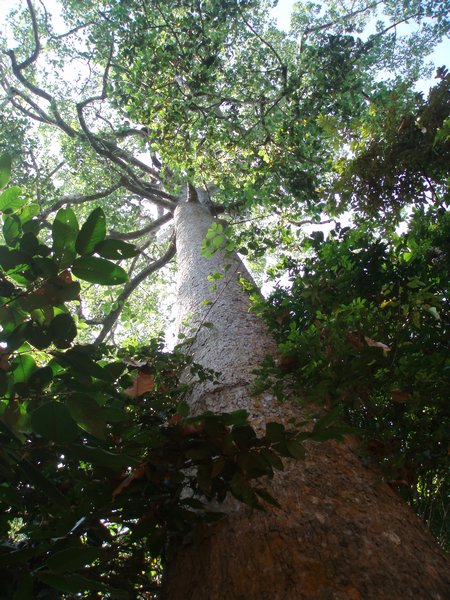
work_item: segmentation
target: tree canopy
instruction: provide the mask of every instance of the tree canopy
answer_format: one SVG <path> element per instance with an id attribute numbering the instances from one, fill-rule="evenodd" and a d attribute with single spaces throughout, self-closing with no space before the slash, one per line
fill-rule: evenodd
<path id="1" fill-rule="evenodd" d="M 0 60 L 2 95 L 0 179 L 3 244 L 0 248 L 0 442 L 1 564 L 4 598 L 116 597 L 158 598 L 168 536 L 200 536 L 204 524 L 219 517 L 203 500 L 223 500 L 227 492 L 253 507 L 277 504 L 258 479 L 282 468 L 282 457 L 302 458 L 304 439 L 324 440 L 350 432 L 357 438 L 362 460 L 380 464 L 385 477 L 423 517 L 443 545 L 448 547 L 449 366 L 449 242 L 450 74 L 442 65 L 427 97 L 413 85 L 429 71 L 425 57 L 449 32 L 448 2 L 302 2 L 295 5 L 290 32 L 279 31 L 269 16 L 270 2 L 263 0 L 126 0 L 60 0 L 56 19 L 46 4 L 28 1 L 11 13 Z M 162 337 L 170 319 L 176 242 L 171 225 L 176 204 L 197 197 L 223 219 L 208 232 L 202 251 L 206 257 L 223 246 L 246 257 L 256 279 L 272 281 L 268 299 L 249 287 L 254 306 L 275 333 L 281 355 L 263 363 L 254 391 L 269 386 L 281 395 L 287 387 L 327 411 L 308 432 L 271 424 L 262 438 L 256 436 L 244 412 L 190 416 L 184 400 L 188 388 L 179 375 L 188 368 L 197 380 L 216 377 L 193 363 L 181 344 L 169 352 Z"/>

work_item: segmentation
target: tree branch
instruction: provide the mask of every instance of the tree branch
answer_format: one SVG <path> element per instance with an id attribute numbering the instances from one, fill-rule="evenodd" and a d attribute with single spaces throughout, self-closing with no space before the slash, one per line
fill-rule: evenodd
<path id="1" fill-rule="evenodd" d="M 157 260 L 151 263 L 125 285 L 121 293 L 116 300 L 118 307 L 109 313 L 104 320 L 102 329 L 100 333 L 97 337 L 94 343 L 98 344 L 104 341 L 111 331 L 122 311 L 125 303 L 128 298 L 139 285 L 150 275 L 165 265 L 175 256 L 176 250 L 175 242 L 173 240 L 165 254 Z"/>
<path id="2" fill-rule="evenodd" d="M 116 184 L 105 190 L 89 195 L 74 194 L 63 197 L 48 208 L 42 211 L 40 218 L 45 219 L 51 214 L 66 204 L 74 205 L 76 204 L 80 204 L 107 197 L 118 189 L 123 186 L 123 182 L 121 178 Z"/>
<path id="3" fill-rule="evenodd" d="M 123 233 L 115 231 L 111 231 L 109 234 L 110 238 L 125 240 L 132 240 L 137 239 L 147 234 L 157 230 L 163 225 L 169 222 L 173 218 L 173 214 L 169 212 L 155 220 L 145 227 L 139 230 L 133 231 L 134 232 Z"/>

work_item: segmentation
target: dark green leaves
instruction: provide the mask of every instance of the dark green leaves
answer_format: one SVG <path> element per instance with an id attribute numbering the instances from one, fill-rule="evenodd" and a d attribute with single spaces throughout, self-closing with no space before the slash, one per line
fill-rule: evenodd
<path id="1" fill-rule="evenodd" d="M 125 259 L 134 257 L 138 252 L 137 248 L 132 244 L 127 243 L 122 240 L 108 239 L 99 243 L 95 248 L 96 253 L 97 253 L 104 258 L 116 260 L 117 259 Z"/>
<path id="2" fill-rule="evenodd" d="M 108 588 L 103 584 L 79 575 L 63 575 L 48 573 L 40 573 L 39 576 L 40 581 L 59 591 L 69 593 L 80 593 L 88 590 L 97 591 L 97 590 L 104 591 Z"/>
<path id="3" fill-rule="evenodd" d="M 55 353 L 55 358 L 60 364 L 70 367 L 84 376 L 90 376 L 106 382 L 111 382 L 113 378 L 110 373 L 91 358 L 88 351 L 84 351 L 82 347 L 75 347 L 63 353 Z"/>
<path id="4" fill-rule="evenodd" d="M 106 233 L 106 220 L 104 212 L 101 208 L 96 208 L 89 216 L 81 229 L 76 240 L 75 249 L 81 255 L 88 255 L 92 253 L 97 245 L 105 239 Z"/>
<path id="5" fill-rule="evenodd" d="M 53 401 L 45 404 L 35 410 L 31 415 L 31 424 L 34 432 L 49 440 L 59 443 L 65 443 L 70 442 L 76 439 L 80 432 L 75 422 L 72 418 L 66 406 L 58 402 Z"/>
<path id="6" fill-rule="evenodd" d="M 60 551 L 49 557 L 48 564 L 49 568 L 57 572 L 61 572 L 74 571 L 92 563 L 94 561 L 99 558 L 101 553 L 99 549 L 91 547 L 81 546 L 79 547 L 71 547 Z"/>
<path id="7" fill-rule="evenodd" d="M 92 257 L 83 257 L 74 261 L 72 270 L 75 276 L 88 282 L 106 285 L 119 285 L 125 283 L 128 278 L 126 271 L 122 268 L 109 261 L 102 258 Z"/>
<path id="8" fill-rule="evenodd" d="M 71 315 L 67 313 L 62 313 L 53 318 L 49 327 L 49 333 L 55 346 L 59 348 L 68 348 L 76 336 L 77 332 L 75 323 Z"/>

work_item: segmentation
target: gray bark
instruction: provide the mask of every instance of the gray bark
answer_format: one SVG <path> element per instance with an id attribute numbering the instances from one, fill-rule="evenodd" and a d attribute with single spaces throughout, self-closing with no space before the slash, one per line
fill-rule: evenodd
<path id="1" fill-rule="evenodd" d="M 266 355 L 275 353 L 276 347 L 259 318 L 251 312 L 249 299 L 239 282 L 240 277 L 251 281 L 251 277 L 237 254 L 228 255 L 222 250 L 217 251 L 210 260 L 200 256 L 200 247 L 213 220 L 210 210 L 198 203 L 181 203 L 175 212 L 178 270 L 178 302 L 179 330 L 195 338 L 189 349 L 195 362 L 220 373 L 219 384 L 206 383 L 196 386 L 191 399 L 191 407 L 194 413 L 206 410 L 227 411 L 243 408 L 255 413 L 254 400 L 248 396 L 248 387 L 254 377 L 251 372 L 260 365 Z M 215 272 L 223 273 L 224 277 L 215 284 L 217 289 L 213 289 L 213 282 L 208 282 L 208 276 Z M 255 418 L 259 417 L 262 397 L 259 401 Z M 266 394 L 268 403 L 272 401 L 271 394 Z M 210 301 L 210 305 L 204 305 L 204 301 Z"/>
<path id="2" fill-rule="evenodd" d="M 285 470 L 272 479 L 270 491 L 281 504 L 280 510 L 269 507 L 265 514 L 231 503 L 227 506 L 227 517 L 208 529 L 199 543 L 179 542 L 172 549 L 168 564 L 165 590 L 168 600 L 357 600 L 446 600 L 450 595 L 450 576 L 447 559 L 421 521 L 382 480 L 379 473 L 365 467 L 350 445 L 345 443 L 308 443 L 305 461 L 286 461 Z M 249 311 L 249 300 L 236 282 L 236 273 L 249 277 L 238 258 L 218 253 L 210 261 L 202 258 L 199 251 L 202 240 L 212 221 L 210 213 L 199 204 L 185 203 L 175 210 L 179 274 L 179 311 L 182 319 L 188 315 L 195 330 L 205 318 L 214 325 L 211 329 L 200 327 L 191 347 L 195 361 L 221 372 L 219 387 L 209 383 L 196 386 L 190 400 L 195 413 L 204 410 L 227 411 L 239 408 L 248 409 L 256 429 L 262 429 L 265 422 L 275 420 L 286 424 L 291 416 L 302 417 L 302 412 L 297 403 L 287 399 L 280 404 L 270 393 L 260 397 L 251 396 L 249 388 L 254 371 L 268 352 L 275 352 L 275 345 L 261 322 Z M 231 266 L 215 292 L 211 292 L 207 274 L 224 269 L 223 260 Z M 201 307 L 203 299 L 212 299 L 211 307 Z"/>

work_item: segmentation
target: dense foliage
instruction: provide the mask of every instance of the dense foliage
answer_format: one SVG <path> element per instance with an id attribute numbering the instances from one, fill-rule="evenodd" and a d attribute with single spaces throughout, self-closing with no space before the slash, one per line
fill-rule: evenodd
<path id="1" fill-rule="evenodd" d="M 205 413 L 191 418 L 184 397 L 189 388 L 178 379 L 185 368 L 200 381 L 215 375 L 195 365 L 180 349 L 168 354 L 156 338 L 146 347 L 118 349 L 104 345 L 77 345 L 77 326 L 70 309 L 73 302 L 80 302 L 78 279 L 104 285 L 119 285 L 127 277 L 125 271 L 111 260 L 136 254 L 134 245 L 107 238 L 104 211 L 95 209 L 80 228 L 71 208 L 60 209 L 54 219 L 50 239 L 39 228 L 19 187 L 11 186 L 0 194 L 5 245 L 0 247 L 1 286 L 0 311 L 2 353 L 0 365 L 0 492 L 1 520 L 0 572 L 2 580 L 1 599 L 58 598 L 62 593 L 98 592 L 104 597 L 120 598 L 149 597 L 160 588 L 167 538 L 201 535 L 202 525 L 221 516 L 219 510 L 212 511 L 207 502 L 215 499 L 220 504 L 229 492 L 240 501 L 262 510 L 262 503 L 278 504 L 257 479 L 262 476 L 273 477 L 274 470 L 284 468 L 281 457 L 302 458 L 304 439 L 324 440 L 339 433 L 327 417 L 317 421 L 312 432 L 302 433 L 297 428 L 288 431 L 278 423 L 267 423 L 265 435 L 258 438 L 243 410 L 228 414 Z M 11 160 L 7 154 L 0 158 L 0 183 L 6 183 Z"/>
<path id="2" fill-rule="evenodd" d="M 444 545 L 448 547 L 449 442 L 450 414 L 448 406 L 450 318 L 448 303 L 450 275 L 450 221 L 448 212 L 430 207 L 420 209 L 410 217 L 408 232 L 385 239 L 368 227 L 334 229 L 325 241 L 323 234 L 314 234 L 302 242 L 308 257 L 298 260 L 289 259 L 283 266 L 289 273 L 290 286 L 274 291 L 264 311 L 279 341 L 282 354 L 280 363 L 264 372 L 282 383 L 288 376 L 299 396 L 330 407 L 341 407 L 348 421 L 358 429 L 360 452 L 369 460 L 381 465 L 386 480 L 406 498 L 424 518 Z"/>
<path id="3" fill-rule="evenodd" d="M 297 3 L 289 33 L 278 30 L 267 16 L 272 2 L 260 0 L 60 0 L 61 18 L 54 20 L 44 4 L 26 0 L 26 9 L 13 11 L 0 62 L 3 94 L 0 142 L 0 212 L 3 219 L 0 252 L 0 531 L 0 598 L 157 598 L 169 541 L 201 535 L 203 524 L 220 517 L 204 500 L 223 501 L 227 493 L 257 509 L 277 504 L 258 479 L 282 468 L 282 457 L 302 458 L 304 439 L 323 440 L 352 430 L 361 461 L 380 464 L 385 477 L 422 516 L 444 546 L 448 547 L 449 386 L 449 240 L 450 76 L 443 66 L 436 72 L 436 84 L 427 97 L 413 88 L 419 78 L 430 73 L 423 59 L 450 29 L 447 1 Z M 175 208 L 185 195 L 196 195 L 229 222 L 214 225 L 203 244 L 204 257 L 223 247 L 241 252 L 258 273 L 271 272 L 275 288 L 267 302 L 247 286 L 279 342 L 281 359 L 268 358 L 255 388 L 269 386 L 329 411 L 306 433 L 269 423 L 264 437 L 257 438 L 244 413 L 188 415 L 183 373 L 190 372 L 194 381 L 217 376 L 194 364 L 180 346 L 168 352 L 161 335 L 170 310 L 175 244 L 171 222 Z M 401 28 L 407 21 L 417 28 L 403 34 Z M 13 156 L 13 184 L 7 188 Z"/>

